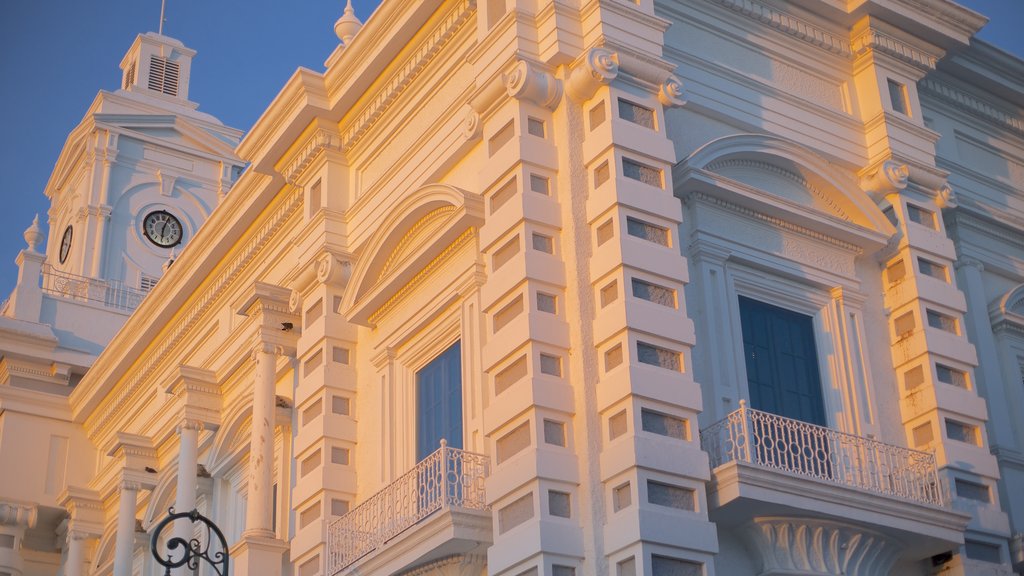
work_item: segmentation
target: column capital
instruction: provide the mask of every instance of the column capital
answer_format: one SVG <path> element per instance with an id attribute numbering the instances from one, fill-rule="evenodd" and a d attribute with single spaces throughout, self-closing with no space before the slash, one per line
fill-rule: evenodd
<path id="1" fill-rule="evenodd" d="M 118 492 L 123 494 L 126 490 L 127 491 L 137 492 L 143 489 L 143 484 L 138 481 L 130 479 L 123 479 L 118 483 L 117 488 Z"/>
<path id="2" fill-rule="evenodd" d="M 0 525 L 12 526 L 20 528 L 33 528 L 36 524 L 38 517 L 38 509 L 35 504 L 13 501 L 0 501 Z"/>
<path id="3" fill-rule="evenodd" d="M 954 265 L 957 270 L 965 267 L 974 269 L 979 272 L 983 272 L 985 268 L 983 263 L 979 260 L 972 257 L 959 257 L 954 264 Z"/>
<path id="4" fill-rule="evenodd" d="M 203 421 L 185 417 L 176 427 L 176 429 L 179 434 L 184 430 L 193 430 L 199 432 L 205 429 L 205 424 Z"/>

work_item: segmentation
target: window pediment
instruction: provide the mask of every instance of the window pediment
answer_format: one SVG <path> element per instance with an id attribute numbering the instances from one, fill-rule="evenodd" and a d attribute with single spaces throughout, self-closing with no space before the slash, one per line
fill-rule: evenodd
<path id="1" fill-rule="evenodd" d="M 349 321 L 371 326 L 382 308 L 400 297 L 405 287 L 427 273 L 474 235 L 473 229 L 483 222 L 483 202 L 481 197 L 448 185 L 429 185 L 418 190 L 397 204 L 385 219 L 382 225 L 361 250 L 359 261 L 353 272 L 352 281 L 343 306 Z"/>
<path id="2" fill-rule="evenodd" d="M 871 253 L 883 247 L 896 230 L 856 180 L 840 171 L 823 159 L 795 143 L 777 137 L 751 134 L 723 137 L 706 145 L 678 164 L 674 172 L 676 194 L 686 200 L 695 192 L 718 198 L 761 214 L 858 246 L 866 253 Z"/>

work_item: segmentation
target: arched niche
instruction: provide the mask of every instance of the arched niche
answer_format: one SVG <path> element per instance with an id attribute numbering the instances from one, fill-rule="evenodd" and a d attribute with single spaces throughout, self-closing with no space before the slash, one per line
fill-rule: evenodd
<path id="1" fill-rule="evenodd" d="M 991 304 L 989 311 L 990 319 L 995 328 L 1011 326 L 1019 329 L 1019 331 L 1024 332 L 1024 284 L 1020 284 L 1007 292 Z"/>
<path id="2" fill-rule="evenodd" d="M 479 196 L 449 185 L 434 184 L 420 188 L 404 198 L 389 212 L 376 232 L 359 251 L 359 260 L 354 269 L 342 306 L 348 320 L 355 323 L 370 326 L 374 314 L 422 271 L 433 263 L 443 258 L 450 248 L 461 241 L 483 222 L 483 199 Z"/>
<path id="3" fill-rule="evenodd" d="M 775 136 L 755 134 L 741 134 L 723 137 L 704 145 L 678 164 L 674 171 L 674 187 L 676 195 L 685 200 L 696 194 L 723 200 L 773 218 L 793 224 L 860 247 L 867 253 L 872 253 L 884 246 L 896 230 L 854 177 L 837 168 L 821 157 L 797 143 Z"/>

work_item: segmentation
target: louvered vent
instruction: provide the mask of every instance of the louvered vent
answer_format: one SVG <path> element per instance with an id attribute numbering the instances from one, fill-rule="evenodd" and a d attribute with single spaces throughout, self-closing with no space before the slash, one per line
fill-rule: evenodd
<path id="1" fill-rule="evenodd" d="M 149 89 L 171 96 L 177 96 L 179 76 L 179 65 L 165 58 L 155 56 L 151 56 L 150 61 L 150 72 L 148 86 Z"/>
<path id="2" fill-rule="evenodd" d="M 153 289 L 158 282 L 159 278 L 143 274 L 140 279 L 140 291 L 147 293 Z"/>
<path id="3" fill-rule="evenodd" d="M 124 89 L 127 89 L 134 84 L 136 75 L 136 63 L 132 62 L 129 67 L 125 75 L 124 85 Z"/>

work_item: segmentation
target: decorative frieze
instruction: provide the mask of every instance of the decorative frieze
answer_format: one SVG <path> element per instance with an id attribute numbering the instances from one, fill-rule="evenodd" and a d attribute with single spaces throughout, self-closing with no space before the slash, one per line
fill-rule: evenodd
<path id="1" fill-rule="evenodd" d="M 891 35 L 886 34 L 875 28 L 868 27 L 853 39 L 851 45 L 854 55 L 861 56 L 871 51 L 880 52 L 912 65 L 929 71 L 935 69 L 938 56 L 914 46 Z"/>
<path id="2" fill-rule="evenodd" d="M 925 78 L 918 85 L 919 92 L 933 96 L 965 113 L 975 116 L 994 123 L 1019 135 L 1024 135 L 1024 120 L 1020 115 L 1006 110 L 988 100 L 979 97 L 946 83 L 930 78 Z"/>
<path id="3" fill-rule="evenodd" d="M 799 40 L 804 41 L 833 53 L 849 57 L 851 53 L 850 45 L 845 39 L 822 28 L 777 9 L 753 0 L 713 0 L 714 2 L 752 19 L 768 25 Z"/>
<path id="4" fill-rule="evenodd" d="M 341 151 L 341 137 L 322 128 L 321 128 L 314 131 L 300 147 L 298 151 L 281 172 L 289 184 L 296 185 L 301 175 L 305 170 L 322 151 L 334 150 Z"/>

